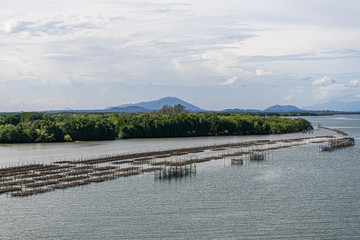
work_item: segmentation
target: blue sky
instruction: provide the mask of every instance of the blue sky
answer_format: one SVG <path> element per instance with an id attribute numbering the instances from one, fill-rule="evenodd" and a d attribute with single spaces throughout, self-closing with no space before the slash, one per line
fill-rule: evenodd
<path id="1" fill-rule="evenodd" d="M 254 0 L 250 1 L 236 0 L 210 1 L 200 0 L 156 1 L 83 0 L 73 1 L 35 0 L 2 0 L 0 11 L 0 111 L 31 111 L 55 109 L 95 109 L 129 103 L 153 100 L 168 96 L 175 96 L 205 109 L 219 110 L 226 108 L 251 108 L 264 109 L 274 104 L 306 106 L 331 100 L 360 101 L 360 2 L 356 0 L 302 0 Z"/>

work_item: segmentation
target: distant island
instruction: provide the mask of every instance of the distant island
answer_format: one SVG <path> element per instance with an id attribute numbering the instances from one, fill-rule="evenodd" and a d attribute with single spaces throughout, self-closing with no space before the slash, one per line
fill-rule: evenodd
<path id="1" fill-rule="evenodd" d="M 165 97 L 161 99 L 145 102 L 134 103 L 108 107 L 104 109 L 82 110 L 57 110 L 43 111 L 49 113 L 72 112 L 71 113 L 78 112 L 87 113 L 85 112 L 111 113 L 148 113 L 152 111 L 157 111 L 165 105 L 173 106 L 179 104 L 185 107 L 190 112 L 202 113 L 207 112 L 218 112 L 241 113 L 250 113 L 261 116 L 272 114 L 273 115 L 293 115 L 297 116 L 304 115 L 313 115 L 335 113 L 360 113 L 360 102 L 338 102 L 332 101 L 322 104 L 317 104 L 301 108 L 291 105 L 273 105 L 263 110 L 255 109 L 242 109 L 238 108 L 219 110 L 221 111 L 208 110 L 201 108 L 176 97 Z"/>
<path id="2" fill-rule="evenodd" d="M 131 104 L 125 104 L 114 107 L 107 108 L 106 110 L 115 112 L 120 111 L 120 113 L 123 109 L 130 108 L 136 108 L 134 107 L 142 108 L 142 111 L 147 112 L 148 112 L 161 109 L 164 105 L 174 106 L 179 104 L 183 106 L 187 110 L 191 112 L 206 112 L 207 110 L 202 109 L 181 99 L 174 97 L 165 97 L 160 99 L 152 101 L 147 102 L 143 102 Z"/>
<path id="3" fill-rule="evenodd" d="M 184 107 L 190 112 L 209 112 L 206 110 L 198 107 L 175 97 L 165 97 L 160 99 L 152 101 L 128 104 L 123 104 L 121 105 L 108 107 L 104 109 L 84 110 L 60 110 L 44 111 L 47 113 L 71 112 L 98 112 L 119 113 L 148 113 L 154 111 L 160 110 L 163 106 L 167 105 L 172 106 L 180 104 Z"/>

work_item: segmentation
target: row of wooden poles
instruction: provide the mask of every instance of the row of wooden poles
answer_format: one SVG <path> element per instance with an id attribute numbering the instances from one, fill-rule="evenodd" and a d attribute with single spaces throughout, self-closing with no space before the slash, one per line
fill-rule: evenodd
<path id="1" fill-rule="evenodd" d="M 312 139 L 322 139 L 321 142 L 325 138 L 332 138 L 329 136 L 325 137 L 313 137 L 290 139 L 268 140 L 258 140 L 243 142 L 229 143 L 213 145 L 193 147 L 182 148 L 166 150 L 155 151 L 139 152 L 127 154 L 106 155 L 102 157 L 87 159 L 83 159 L 68 161 L 61 161 L 62 163 L 79 164 L 83 163 L 88 164 L 98 164 L 117 161 L 124 160 L 136 159 L 140 158 L 149 157 L 166 158 L 172 156 L 183 155 L 191 153 L 199 153 L 208 150 L 216 150 L 226 148 L 235 148 L 252 147 L 262 145 L 271 145 L 279 143 L 284 143 L 301 142 L 305 140 Z"/>
<path id="2" fill-rule="evenodd" d="M 296 138 L 298 139 L 276 140 L 266 140 L 224 144 L 209 146 L 186 148 L 158 151 L 126 154 L 115 156 L 109 156 L 93 159 L 83 159 L 71 161 L 58 161 L 51 164 L 40 164 L 36 163 L 16 166 L 11 166 L 0 168 L 0 194 L 6 193 L 12 196 L 25 196 L 73 187 L 116 179 L 122 177 L 137 175 L 141 173 L 167 170 L 168 173 L 173 173 L 173 176 L 186 176 L 196 171 L 196 163 L 206 162 L 208 161 L 249 154 L 259 150 L 259 145 L 264 146 L 261 151 L 304 144 L 304 140 L 310 139 L 314 142 L 327 141 L 323 139 L 310 138 Z M 237 148 L 242 148 L 242 150 L 229 152 Z M 213 150 L 206 153 L 200 153 L 207 150 Z M 222 151 L 216 155 L 215 151 Z"/>
<path id="3" fill-rule="evenodd" d="M 323 129 L 333 131 L 344 136 L 348 136 L 348 134 L 346 132 L 336 129 L 325 127 L 319 126 L 317 127 Z"/>

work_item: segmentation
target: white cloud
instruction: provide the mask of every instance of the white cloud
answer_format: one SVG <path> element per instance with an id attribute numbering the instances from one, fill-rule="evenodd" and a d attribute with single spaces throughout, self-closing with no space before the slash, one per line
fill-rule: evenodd
<path id="1" fill-rule="evenodd" d="M 333 84 L 329 85 L 317 88 L 313 90 L 313 98 L 316 100 L 330 100 L 336 98 L 342 98 L 347 96 L 348 94 L 347 88 L 343 85 L 345 84 Z"/>
<path id="2" fill-rule="evenodd" d="M 235 76 L 230 78 L 229 78 L 225 81 L 219 83 L 219 86 L 230 86 L 234 84 L 240 80 L 239 77 Z"/>
<path id="3" fill-rule="evenodd" d="M 256 69 L 256 73 L 254 73 L 258 76 L 268 75 L 272 75 L 273 74 L 272 71 L 266 71 L 262 69 Z"/>
<path id="4" fill-rule="evenodd" d="M 11 33 L 15 27 L 16 28 L 18 26 L 18 22 L 17 22 L 13 20 L 6 22 L 1 25 L 0 24 L 0 28 L 3 32 L 7 33 Z"/>
<path id="5" fill-rule="evenodd" d="M 284 101 L 290 101 L 294 99 L 295 99 L 295 95 L 294 94 L 290 94 L 284 98 Z"/>
<path id="6" fill-rule="evenodd" d="M 318 79 L 314 81 L 313 81 L 311 85 L 314 86 L 328 86 L 333 84 L 337 82 L 329 76 L 325 76 L 323 77 Z"/>
<path id="7" fill-rule="evenodd" d="M 360 78 L 356 79 L 354 79 L 350 81 L 347 85 L 349 87 L 360 87 Z"/>
<path id="8" fill-rule="evenodd" d="M 360 95 L 356 95 L 355 98 L 360 98 Z"/>
<path id="9" fill-rule="evenodd" d="M 316 80 L 313 82 L 312 86 L 317 86 L 311 90 L 313 100 L 318 100 L 325 101 L 332 100 L 353 101 L 360 96 L 358 93 L 358 87 L 360 87 L 360 79 L 355 79 L 345 84 L 343 80 L 339 83 L 327 76 Z"/>

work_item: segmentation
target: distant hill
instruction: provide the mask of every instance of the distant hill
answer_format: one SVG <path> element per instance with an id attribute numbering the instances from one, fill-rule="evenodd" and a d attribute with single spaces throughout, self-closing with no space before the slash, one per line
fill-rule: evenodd
<path id="1" fill-rule="evenodd" d="M 129 106 L 125 107 L 115 107 L 107 108 L 106 110 L 102 110 L 102 111 L 107 112 L 114 112 L 131 113 L 141 113 L 150 112 L 151 110 L 142 107 L 136 106 Z"/>
<path id="2" fill-rule="evenodd" d="M 169 105 L 173 106 L 177 104 L 180 104 L 185 107 L 185 109 L 191 112 L 208 112 L 208 110 L 205 110 L 198 107 L 175 97 L 165 97 L 160 99 L 152 101 L 135 103 L 133 104 L 125 104 L 117 106 L 109 107 L 104 109 L 84 110 L 57 110 L 43 111 L 49 113 L 68 112 L 72 113 L 83 112 L 108 112 L 131 113 L 143 113 L 150 112 L 154 110 L 159 110 L 165 105 Z M 321 112 L 325 111 L 328 112 L 360 112 L 360 101 L 350 102 L 331 101 L 321 104 L 316 104 L 311 106 L 305 107 L 301 109 L 295 106 L 291 105 L 275 105 L 268 108 L 264 110 L 252 109 L 241 109 L 237 108 L 231 109 L 225 109 L 221 111 L 210 111 L 213 112 L 231 112 L 235 113 L 248 112 L 250 113 L 261 112 L 283 113 L 288 112 L 305 112 L 310 111 Z"/>
<path id="3" fill-rule="evenodd" d="M 360 101 L 347 102 L 333 101 L 328 101 L 328 102 L 321 104 L 317 104 L 305 107 L 303 108 L 307 110 L 320 111 L 336 111 L 355 112 L 360 112 Z"/>
<path id="4" fill-rule="evenodd" d="M 301 112 L 305 110 L 303 110 L 298 108 L 298 107 L 290 105 L 276 105 L 272 106 L 264 110 L 264 112 Z"/>
<path id="5" fill-rule="evenodd" d="M 150 111 L 154 110 L 158 110 L 162 108 L 165 105 L 169 105 L 173 106 L 177 104 L 180 104 L 185 107 L 186 110 L 193 112 L 205 112 L 206 110 L 200 108 L 187 102 L 175 97 L 166 97 L 158 100 L 151 101 L 147 102 L 143 102 L 132 104 L 127 104 L 119 105 L 119 106 L 106 109 L 107 110 L 118 108 L 134 107 L 138 107 L 146 109 Z"/>

